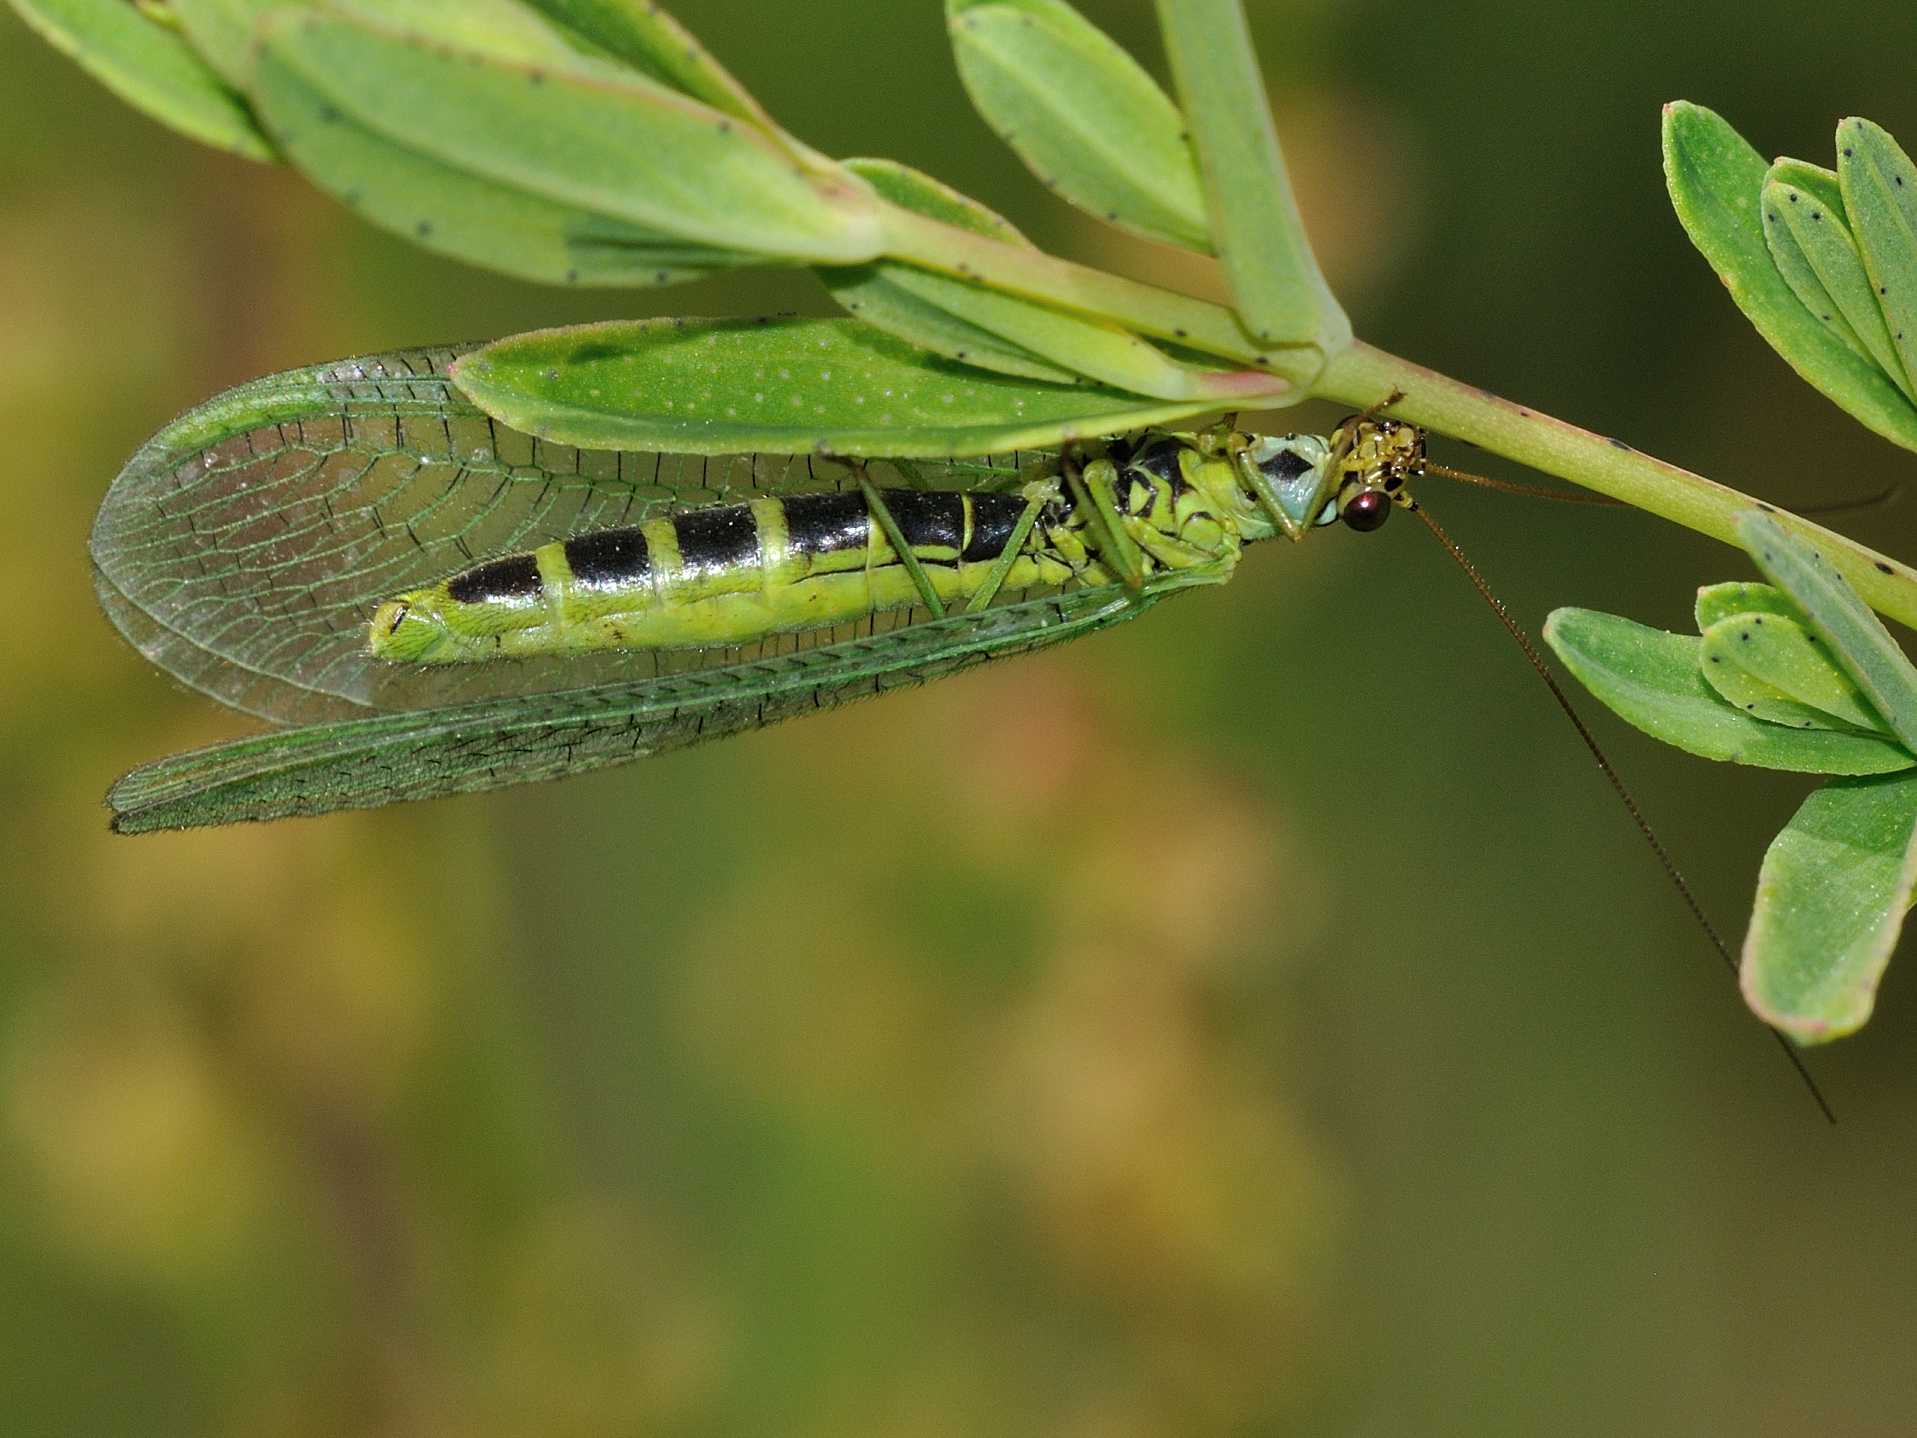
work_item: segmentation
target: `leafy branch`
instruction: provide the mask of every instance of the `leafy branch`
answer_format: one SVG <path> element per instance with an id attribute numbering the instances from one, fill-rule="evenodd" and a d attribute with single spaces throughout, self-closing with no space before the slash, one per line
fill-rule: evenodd
<path id="1" fill-rule="evenodd" d="M 1620 716 L 1659 739 L 1703 758 L 1780 770 L 1841 776 L 1812 795 L 1769 847 L 1742 958 L 1742 987 L 1754 1012 L 1803 1043 L 1850 1034 L 1866 1021 L 1917 878 L 1917 670 L 1825 558 L 1766 513 L 1752 511 L 1739 526 L 1742 538 L 1771 585 L 1735 581 L 1701 588 L 1696 605 L 1697 637 L 1658 631 L 1610 614 L 1561 608 L 1548 620 L 1543 636 L 1574 675 Z"/>
<path id="2" fill-rule="evenodd" d="M 640 0 L 319 0 L 299 6 L 272 0 L 13 0 L 33 24 L 132 102 L 202 140 L 292 164 L 372 221 L 464 261 L 532 279 L 573 285 L 666 285 L 748 263 L 811 265 L 857 320 L 957 366 L 1080 390 L 1088 424 L 1058 423 L 1054 439 L 1220 409 L 1280 406 L 1318 395 L 1364 408 L 1402 391 L 1401 415 L 1732 543 L 1743 494 L 1359 343 L 1314 259 L 1293 199 L 1243 16 L 1235 0 L 1160 0 L 1177 98 L 1063 0 L 946 0 L 958 70 L 981 114 L 1049 188 L 1102 220 L 1222 262 L 1235 302 L 1230 308 L 1042 253 L 987 208 L 891 161 L 832 161 L 789 134 L 668 14 Z M 475 359 L 460 374 L 476 401 L 558 440 L 605 444 L 609 433 L 669 433 L 680 447 L 755 445 L 749 421 L 699 431 L 610 393 L 583 407 L 578 377 L 542 334 L 543 370 L 512 362 L 515 341 L 503 341 L 485 380 Z M 1666 127 L 1673 191 L 1686 218 L 1745 184 L 1738 160 L 1692 135 L 1682 106 Z M 1917 626 L 1917 574 L 1835 534 L 1792 520 L 1882 612 Z M 1710 232 L 1746 249 L 1759 232 L 1754 203 L 1732 202 Z M 589 350 L 658 348 L 645 329 L 597 326 Z M 1875 394 L 1876 427 L 1905 443 L 1917 442 L 1917 420 L 1906 416 Z M 756 390 L 744 381 L 717 408 L 748 416 Z M 901 381 L 946 372 L 905 361 Z"/>
<path id="3" fill-rule="evenodd" d="M 1700 593 L 1697 638 L 1660 634 L 1609 616 L 1559 610 L 1546 638 L 1603 701 L 1655 736 L 1709 757 L 1834 776 L 1771 846 L 1745 950 L 1745 991 L 1759 1014 L 1804 1041 L 1861 1024 L 1911 895 L 1917 814 L 1917 676 L 1869 609 L 1917 627 L 1917 571 L 1723 485 L 1362 343 L 1322 276 L 1293 197 L 1238 0 L 1158 0 L 1175 95 L 1063 0 L 945 0 L 956 63 L 976 108 L 1043 184 L 1102 221 L 1220 263 L 1234 301 L 1228 307 L 1043 253 L 988 207 L 890 159 L 831 159 L 789 134 L 676 20 L 645 0 L 12 0 L 30 24 L 127 100 L 194 138 L 251 158 L 288 163 L 374 223 L 469 264 L 558 285 L 659 286 L 767 262 L 811 268 L 850 316 L 844 320 L 611 322 L 505 338 L 459 359 L 452 375 L 471 402 L 516 429 L 587 448 L 649 448 L 710 455 L 759 449 L 933 457 L 1057 443 L 1230 409 L 1276 407 L 1319 395 L 1363 408 L 1397 396 L 1394 413 L 1751 551 L 1774 585 L 1720 584 Z M 1889 134 L 1862 119 L 1842 122 L 1835 168 L 1763 159 L 1716 114 L 1678 103 L 1664 113 L 1664 166 L 1678 218 L 1759 331 L 1801 375 L 1879 435 L 1917 450 L 1917 170 Z"/>

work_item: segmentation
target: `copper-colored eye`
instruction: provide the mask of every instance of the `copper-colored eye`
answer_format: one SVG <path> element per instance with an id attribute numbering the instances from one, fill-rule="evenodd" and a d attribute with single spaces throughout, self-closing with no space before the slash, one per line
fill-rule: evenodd
<path id="1" fill-rule="evenodd" d="M 1370 532 L 1379 529 L 1388 518 L 1392 507 L 1390 499 L 1382 490 L 1368 490 L 1362 491 L 1342 508 L 1341 517 L 1350 528 L 1360 532 Z"/>

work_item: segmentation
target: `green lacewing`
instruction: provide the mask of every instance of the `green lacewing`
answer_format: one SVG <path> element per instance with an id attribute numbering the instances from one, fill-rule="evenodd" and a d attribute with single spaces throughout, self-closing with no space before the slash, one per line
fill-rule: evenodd
<path id="1" fill-rule="evenodd" d="M 108 616 L 138 650 L 185 683 L 279 728 L 139 767 L 109 791 L 116 829 L 136 831 L 322 813 L 568 775 L 768 724 L 1127 622 L 1178 590 L 1229 578 L 1242 542 L 1342 519 L 1374 529 L 1423 465 L 1422 431 L 1362 416 L 1326 437 L 1152 433 L 1059 451 L 911 462 L 749 454 L 714 456 L 581 450 L 508 429 L 466 401 L 446 374 L 457 350 L 407 351 L 283 373 L 229 391 L 168 425 L 135 455 L 108 493 L 91 538 L 97 591 Z M 456 658 L 382 645 L 381 629 L 418 631 L 427 602 L 451 609 L 457 590 L 480 649 Z M 604 641 L 606 628 L 632 624 L 634 591 L 652 608 L 650 633 Z M 810 612 L 800 596 L 837 584 L 865 588 Z M 543 623 L 545 642 L 517 642 Z"/>

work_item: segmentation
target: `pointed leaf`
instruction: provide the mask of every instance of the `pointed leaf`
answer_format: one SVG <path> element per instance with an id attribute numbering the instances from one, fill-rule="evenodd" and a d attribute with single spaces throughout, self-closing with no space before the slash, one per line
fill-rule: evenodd
<path id="1" fill-rule="evenodd" d="M 979 113 L 1043 183 L 1079 207 L 1121 227 L 1191 249 L 1210 251 L 1204 198 L 1183 115 L 1153 79 L 1124 50 L 1062 0 L 947 0 L 948 23 L 960 76 Z"/>
<path id="2" fill-rule="evenodd" d="M 1766 240 L 1777 269 L 1807 309 L 1863 358 L 1871 358 L 1870 352 L 1851 329 L 1783 220 L 1786 213 L 1779 204 L 1789 202 L 1780 194 L 1773 198 L 1773 186 L 1786 187 L 1812 199 L 1830 214 L 1841 215 L 1845 212 L 1836 172 L 1794 158 L 1775 159 L 1767 173 L 1761 203 Z"/>
<path id="3" fill-rule="evenodd" d="M 1898 938 L 1917 875 L 1917 776 L 1901 776 L 1832 782 L 1810 796 L 1768 849 L 1760 872 L 1755 907 L 1742 955 L 1741 984 L 1748 1004 L 1761 1018 L 1805 1044 L 1851 1034 L 1869 1018 L 1879 982 Z"/>
<path id="4" fill-rule="evenodd" d="M 1745 613 L 1725 618 L 1703 629 L 1701 652 L 1705 679 L 1722 698 L 1761 719 L 1804 728 L 1848 727 L 1885 734 L 1889 733 L 1845 671 L 1834 661 L 1814 633 L 1792 619 L 1773 614 Z"/>
<path id="5" fill-rule="evenodd" d="M 1898 355 L 1885 369 L 1900 376 L 1907 393 L 1917 391 L 1917 167 L 1887 131 L 1867 120 L 1852 117 L 1838 125 L 1838 173 L 1852 227 Z"/>
<path id="6" fill-rule="evenodd" d="M 734 250 L 701 246 L 487 179 L 444 163 L 358 123 L 312 89 L 301 72 L 286 65 L 279 50 L 268 50 L 260 59 L 253 83 L 264 112 L 270 115 L 288 159 L 319 186 L 373 222 L 431 250 L 504 273 L 553 284 L 637 286 L 674 283 L 751 261 Z"/>
<path id="7" fill-rule="evenodd" d="M 1772 180 L 1764 186 L 1762 201 L 1766 236 L 1774 262 L 1803 305 L 1850 347 L 1867 358 L 1909 394 L 1910 390 L 1868 274 L 1841 208 L 1835 210 L 1809 192 Z"/>
<path id="8" fill-rule="evenodd" d="M 703 245 L 806 262 L 857 262 L 874 256 L 879 241 L 870 191 L 846 173 L 826 178 L 798 168 L 788 153 L 750 125 L 659 86 L 633 71 L 583 57 L 561 64 L 503 59 L 486 49 L 422 43 L 407 32 L 351 17 L 280 10 L 262 22 L 263 45 L 314 92 L 352 121 L 445 164 L 506 186 Z"/>
<path id="9" fill-rule="evenodd" d="M 1159 0 L 1158 11 L 1178 92 L 1196 143 L 1214 249 L 1223 263 L 1241 319 L 1253 335 L 1275 345 L 1313 344 L 1328 357 L 1351 343 L 1351 327 L 1315 260 L 1285 170 L 1261 75 L 1239 0 Z"/>
<path id="10" fill-rule="evenodd" d="M 256 160 L 274 159 L 272 143 L 260 132 L 243 100 L 177 30 L 157 21 L 124 0 L 12 0 L 21 17 L 55 49 L 67 55 L 123 100 L 160 122 L 200 142 Z"/>
<path id="11" fill-rule="evenodd" d="M 1041 385 L 955 365 L 850 320 L 726 320 L 625 321 L 548 330 L 497 341 L 459 360 L 453 378 L 473 402 L 513 428 L 588 448 L 652 449 L 701 455 L 767 451 L 938 458 L 1000 452 L 1137 429 L 1216 409 L 1215 402 L 1155 402 L 1093 386 Z"/>
<path id="12" fill-rule="evenodd" d="M 1768 578 L 1789 594 L 1889 728 L 1906 748 L 1917 752 L 1917 673 L 1879 620 L 1831 565 L 1809 544 L 1790 534 L 1768 514 L 1752 510 L 1737 521 L 1740 540 Z"/>
<path id="13" fill-rule="evenodd" d="M 1758 720 L 1724 702 L 1705 682 L 1699 670 L 1699 639 L 1661 631 L 1601 612 L 1566 608 L 1552 613 L 1542 635 L 1568 669 L 1602 702 L 1627 721 L 1664 742 L 1705 758 L 1795 772 L 1857 774 L 1888 773 L 1917 765 L 1917 759 L 1896 744 L 1877 737 L 1830 730 L 1799 730 Z"/>
<path id="14" fill-rule="evenodd" d="M 1806 380 L 1875 432 L 1905 447 L 1917 449 L 1917 408 L 1878 367 L 1858 354 L 1800 301 L 1772 261 L 1761 216 L 1761 193 L 1767 167 L 1763 159 L 1721 118 L 1707 108 L 1677 101 L 1664 111 L 1663 142 L 1667 182 L 1676 213 L 1691 239 L 1762 336 Z"/>

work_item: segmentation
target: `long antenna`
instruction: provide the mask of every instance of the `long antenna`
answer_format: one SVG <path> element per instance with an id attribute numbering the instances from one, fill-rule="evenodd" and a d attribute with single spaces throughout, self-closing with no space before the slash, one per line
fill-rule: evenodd
<path id="1" fill-rule="evenodd" d="M 1479 571 L 1429 512 L 1414 500 L 1407 506 L 1416 514 L 1462 570 L 1512 638 L 1578 734 L 1691 913 L 1735 979 L 1739 966 L 1674 861 L 1651 827 L 1638 804 L 1526 634 L 1489 587 Z M 1836 1125 L 1836 1116 L 1803 1061 L 1786 1037 L 1774 1028 L 1769 1031 L 1829 1124 Z M 1445 473 L 1436 466 L 1431 466 L 1432 472 Z"/>
<path id="2" fill-rule="evenodd" d="M 1623 501 L 1592 492 L 1516 482 L 1460 470 L 1425 460 L 1419 471 L 1473 486 L 1519 496 L 1573 504 L 1617 508 L 1627 507 Z M 1902 487 L 1894 482 L 1868 495 L 1810 505 L 1790 504 L 1791 511 L 1799 516 L 1836 514 L 1890 506 L 1902 494 Z"/>

